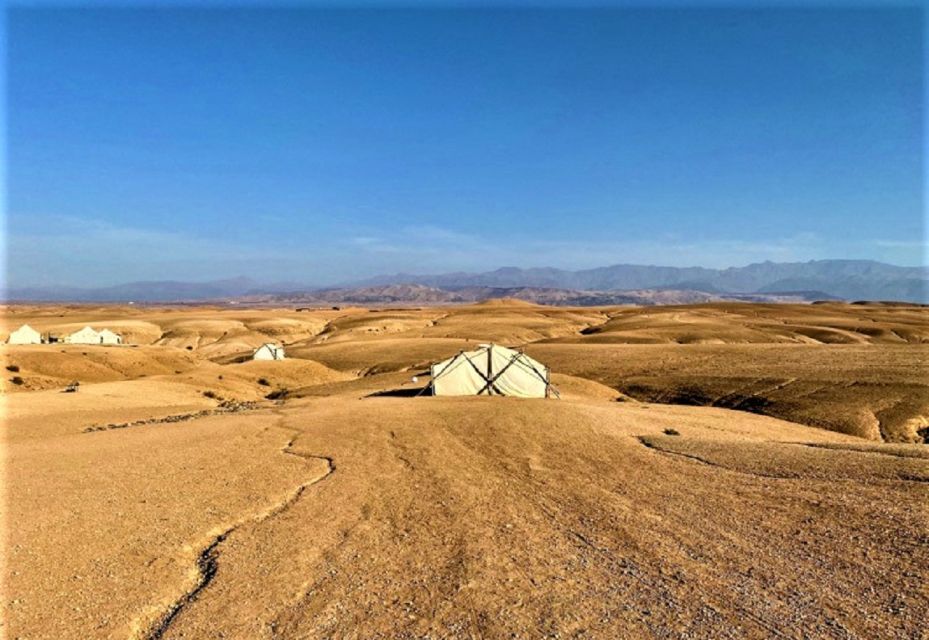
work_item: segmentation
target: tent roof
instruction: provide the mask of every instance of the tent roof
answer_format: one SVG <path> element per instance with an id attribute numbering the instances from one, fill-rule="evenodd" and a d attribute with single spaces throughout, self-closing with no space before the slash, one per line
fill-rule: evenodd
<path id="1" fill-rule="evenodd" d="M 75 334 L 89 331 L 95 334 L 99 333 L 90 326 L 88 325 L 79 330 L 74 332 Z"/>

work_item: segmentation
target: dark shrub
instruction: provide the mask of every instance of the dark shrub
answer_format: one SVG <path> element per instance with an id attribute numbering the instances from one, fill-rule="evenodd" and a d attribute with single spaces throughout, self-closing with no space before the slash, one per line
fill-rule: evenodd
<path id="1" fill-rule="evenodd" d="M 273 400 L 281 400 L 285 398 L 289 395 L 289 390 L 286 388 L 280 388 L 269 393 L 266 397 L 266 399 Z"/>
<path id="2" fill-rule="evenodd" d="M 674 436 L 678 436 L 681 434 L 675 429 L 671 428 L 667 428 L 663 430 L 665 435 Z"/>
<path id="3" fill-rule="evenodd" d="M 929 444 L 929 426 L 928 426 L 917 429 L 917 434 L 922 438 L 924 443 Z"/>
<path id="4" fill-rule="evenodd" d="M 208 398 L 213 399 L 218 399 L 219 397 L 214 391 L 210 390 L 205 390 L 207 391 L 203 391 L 202 395 Z"/>
<path id="5" fill-rule="evenodd" d="M 257 381 L 258 384 L 264 386 L 271 386 L 269 381 L 265 378 L 259 378 Z"/>
<path id="6" fill-rule="evenodd" d="M 15 373 L 20 371 L 20 369 L 18 365 L 10 364 L 12 365 L 7 365 L 6 368 L 8 371 L 13 372 Z"/>
<path id="7" fill-rule="evenodd" d="M 10 379 L 11 383 L 15 385 L 23 385 L 24 381 L 22 377 L 18 376 L 15 376 Z"/>

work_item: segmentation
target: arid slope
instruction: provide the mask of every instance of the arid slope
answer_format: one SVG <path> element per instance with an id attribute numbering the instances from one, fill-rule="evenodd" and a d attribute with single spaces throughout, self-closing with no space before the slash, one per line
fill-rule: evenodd
<path id="1" fill-rule="evenodd" d="M 81 324 L 154 327 L 145 346 L 93 347 L 48 345 L 7 348 L 4 411 L 6 576 L 0 634 L 12 638 L 503 638 L 520 637 L 657 638 L 919 638 L 929 617 L 929 448 L 916 442 L 927 414 L 923 308 L 847 305 L 698 307 L 679 309 L 556 309 L 505 302 L 443 309 L 296 311 L 120 308 L 15 308 L 6 321 L 43 328 Z M 428 363 L 488 339 L 519 345 L 550 366 L 562 400 L 415 397 Z M 254 342 L 284 341 L 289 358 L 282 362 L 240 362 Z M 794 330 L 806 312 L 804 323 L 857 336 L 843 344 L 824 344 Z M 660 313 L 650 338 L 647 318 L 630 317 Z M 82 382 L 75 393 L 61 392 L 72 377 Z M 638 344 L 624 344 L 621 334 L 630 331 Z M 215 332 L 214 320 L 234 329 Z"/>

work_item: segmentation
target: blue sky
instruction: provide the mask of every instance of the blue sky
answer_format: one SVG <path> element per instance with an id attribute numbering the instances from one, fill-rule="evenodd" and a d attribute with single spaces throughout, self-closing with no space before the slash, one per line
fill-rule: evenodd
<path id="1" fill-rule="evenodd" d="M 725 267 L 769 259 L 868 258 L 916 266 L 925 254 L 923 207 L 923 16 L 915 8 L 643 8 L 625 9 L 338 10 L 311 8 L 12 9 L 7 16 L 7 208 L 8 276 L 11 285 L 106 284 L 138 279 L 208 279 L 245 274 L 261 280 L 329 284 L 380 273 L 485 270 L 507 265 L 583 268 L 624 262 Z"/>

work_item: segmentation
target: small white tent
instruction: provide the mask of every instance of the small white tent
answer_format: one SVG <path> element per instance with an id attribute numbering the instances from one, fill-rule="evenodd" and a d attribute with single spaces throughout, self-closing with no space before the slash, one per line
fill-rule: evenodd
<path id="1" fill-rule="evenodd" d="M 521 352 L 494 344 L 483 344 L 475 351 L 461 352 L 451 358 L 433 365 L 431 369 L 432 379 L 431 386 L 433 395 L 459 396 L 466 395 L 502 395 L 533 398 L 544 398 L 557 393 L 550 384 L 548 368 Z"/>
<path id="2" fill-rule="evenodd" d="M 7 343 L 10 344 L 41 344 L 42 341 L 40 333 L 26 324 L 25 324 L 18 329 L 12 332 L 9 337 Z"/>
<path id="3" fill-rule="evenodd" d="M 71 344 L 100 344 L 101 342 L 99 333 L 97 332 L 89 326 L 85 326 L 84 328 L 63 338 L 63 342 Z"/>
<path id="4" fill-rule="evenodd" d="M 274 343 L 265 343 L 256 350 L 253 355 L 253 360 L 281 360 L 285 359 L 284 350 L 283 346 L 272 344 Z"/>
<path id="5" fill-rule="evenodd" d="M 115 345 L 122 344 L 122 339 L 120 335 L 108 329 L 103 329 L 98 334 L 100 344 L 111 345 Z"/>

